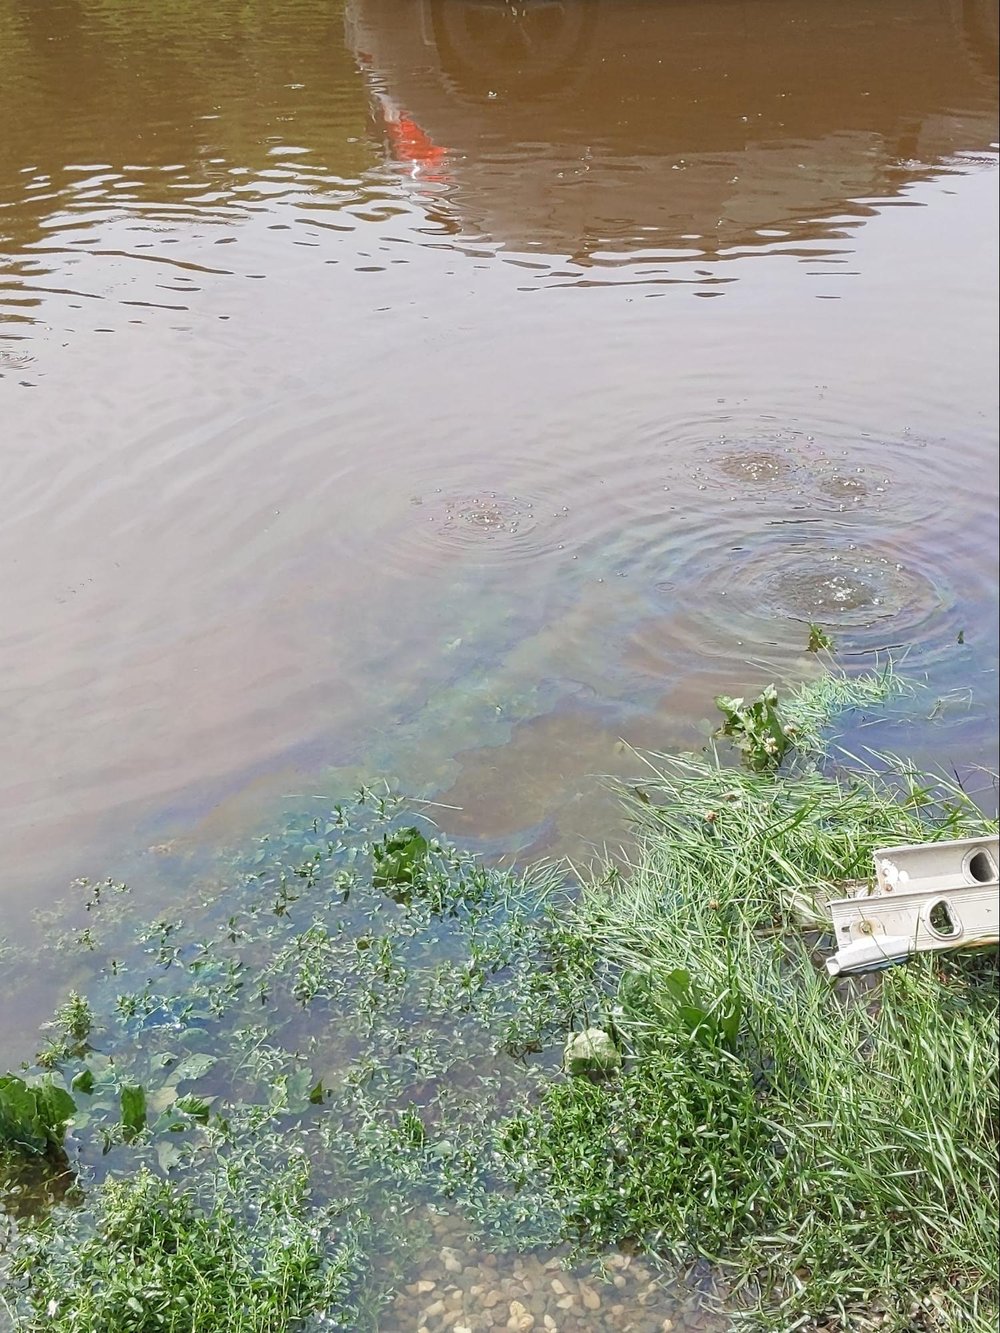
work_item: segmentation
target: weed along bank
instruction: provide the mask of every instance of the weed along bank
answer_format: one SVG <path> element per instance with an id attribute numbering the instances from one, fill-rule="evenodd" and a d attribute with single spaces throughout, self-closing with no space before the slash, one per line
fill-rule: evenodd
<path id="1" fill-rule="evenodd" d="M 760 725 L 753 701 L 725 699 L 718 745 L 687 756 L 649 758 L 644 781 L 625 793 L 636 832 L 630 855 L 578 876 L 551 864 L 517 871 L 494 868 L 440 839 L 427 819 L 382 789 L 300 810 L 252 844 L 193 871 L 166 915 L 137 884 L 83 884 L 61 914 L 68 931 L 49 948 L 82 983 L 54 1012 L 42 1049 L 0 1083 L 6 1201 L 5 1300 L 13 1329 L 584 1329 L 816 1326 L 985 1329 L 996 1318 L 996 949 L 919 951 L 879 971 L 830 978 L 823 962 L 840 943 L 828 914 L 803 926 L 802 906 L 877 887 L 892 847 L 915 881 L 995 847 L 995 833 L 961 788 L 929 780 L 904 763 L 831 761 L 823 740 L 843 717 L 885 709 L 906 687 L 890 673 L 851 679 L 828 675 L 784 698 L 765 692 L 766 711 L 797 739 L 779 760 L 751 764 L 729 742 L 736 724 Z"/>

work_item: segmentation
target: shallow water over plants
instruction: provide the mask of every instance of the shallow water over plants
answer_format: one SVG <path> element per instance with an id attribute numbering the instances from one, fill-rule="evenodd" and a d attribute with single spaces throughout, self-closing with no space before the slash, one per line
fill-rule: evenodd
<path id="1" fill-rule="evenodd" d="M 506 1321 L 518 1301 L 541 1321 L 551 1305 L 566 1328 L 603 1326 L 658 1330 L 693 1294 L 640 1262 L 616 1255 L 608 1286 L 591 1287 L 592 1260 L 569 1261 L 562 1220 L 539 1199 L 510 1185 L 497 1129 L 508 1114 L 528 1106 L 559 1067 L 562 1039 L 585 1014 L 599 1015 L 608 1003 L 599 961 L 561 921 L 574 890 L 554 869 L 523 877 L 485 868 L 402 820 L 397 801 L 369 792 L 315 818 L 303 813 L 250 852 L 187 884 L 171 911 L 135 928 L 143 903 L 121 884 L 81 885 L 85 903 L 67 903 L 60 919 L 88 922 L 55 945 L 72 959 L 113 958 L 55 1018 L 54 1031 L 30 1085 L 71 1090 L 73 1127 L 65 1149 L 38 1156 L 34 1177 L 20 1169 L 9 1183 L 15 1210 L 27 1216 L 44 1202 L 49 1171 L 60 1186 L 70 1161 L 86 1182 L 80 1198 L 110 1179 L 112 1216 L 147 1204 L 141 1176 L 138 1202 L 126 1194 L 143 1162 L 204 1204 L 216 1173 L 240 1162 L 241 1179 L 223 1206 L 252 1217 L 272 1206 L 273 1179 L 313 1201 L 299 1240 L 315 1242 L 311 1264 L 325 1275 L 309 1299 L 327 1312 L 320 1325 L 359 1329 L 375 1318 L 383 1293 L 399 1290 L 377 1324 L 384 1329 L 446 1325 L 437 1318 L 459 1307 L 477 1323 L 502 1302 Z M 288 1185 L 289 1162 L 303 1178 Z"/>
<path id="2" fill-rule="evenodd" d="M 783 702 L 770 690 L 758 702 L 790 742 L 781 759 L 735 767 L 712 754 L 653 763 L 631 797 L 640 835 L 634 860 L 581 883 L 555 865 L 518 873 L 492 868 L 443 842 L 425 816 L 370 788 L 341 803 L 310 801 L 248 850 L 176 867 L 169 913 L 157 884 L 84 883 L 60 910 L 48 957 L 8 958 L 9 975 L 28 989 L 42 966 L 76 978 L 31 1067 L 0 1082 L 6 1214 L 0 1264 L 15 1329 L 173 1328 L 221 1329 L 239 1307 L 242 1332 L 304 1328 L 634 1330 L 727 1327 L 734 1314 L 774 1328 L 804 1317 L 843 1317 L 845 1327 L 923 1327 L 925 1305 L 986 1328 L 997 1301 L 989 1255 L 997 1202 L 991 1180 L 996 1003 L 995 959 L 919 960 L 880 984 L 832 985 L 810 955 L 819 937 L 797 934 L 798 905 L 813 892 L 864 876 L 874 847 L 888 840 L 955 836 L 982 827 L 982 815 L 959 788 L 928 784 L 911 770 L 823 775 L 821 729 L 844 707 L 875 711 L 903 687 L 892 675 L 853 682 L 833 676 Z M 761 718 L 741 700 L 724 700 L 725 730 L 751 745 Z"/>

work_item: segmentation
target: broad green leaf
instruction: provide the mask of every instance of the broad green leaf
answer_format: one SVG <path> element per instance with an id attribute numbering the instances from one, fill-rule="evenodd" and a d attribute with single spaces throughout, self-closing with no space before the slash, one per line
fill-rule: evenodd
<path id="1" fill-rule="evenodd" d="M 8 1074 L 0 1077 L 0 1146 L 6 1144 L 27 1152 L 42 1153 L 49 1147 L 62 1145 L 66 1122 L 72 1118 L 76 1110 L 75 1102 L 65 1089 L 50 1079 L 31 1085 L 17 1075 Z"/>
<path id="2" fill-rule="evenodd" d="M 121 1122 L 127 1139 L 133 1138 L 145 1128 L 146 1122 L 146 1095 L 144 1089 L 138 1085 L 125 1085 L 120 1090 Z"/>
<path id="3" fill-rule="evenodd" d="M 65 1089 L 50 1080 L 45 1080 L 34 1089 L 38 1109 L 39 1119 L 52 1140 L 61 1142 L 65 1125 L 73 1116 L 76 1110 L 75 1101 Z"/>
<path id="4" fill-rule="evenodd" d="M 177 1100 L 175 1104 L 177 1110 L 184 1112 L 204 1124 L 208 1120 L 214 1098 L 204 1098 L 189 1094 Z"/>
<path id="5" fill-rule="evenodd" d="M 425 837 L 415 827 L 407 827 L 385 837 L 381 843 L 373 847 L 372 853 L 374 866 L 373 881 L 376 887 L 411 886 L 416 882 L 425 863 L 429 850 L 429 845 Z"/>
<path id="6" fill-rule="evenodd" d="M 94 1075 L 90 1069 L 85 1067 L 75 1075 L 72 1081 L 71 1086 L 72 1091 L 77 1091 L 89 1095 L 92 1093 L 95 1085 Z"/>
<path id="7" fill-rule="evenodd" d="M 42 1152 L 47 1145 L 48 1139 L 38 1118 L 36 1100 L 33 1092 L 24 1081 L 14 1074 L 0 1076 L 0 1145 L 7 1144 L 20 1149 L 32 1152 Z"/>
<path id="8" fill-rule="evenodd" d="M 193 1081 L 205 1075 L 217 1062 L 216 1058 L 206 1054 L 198 1053 L 193 1053 L 184 1057 L 171 1073 L 170 1082 L 175 1085 L 185 1081 Z"/>

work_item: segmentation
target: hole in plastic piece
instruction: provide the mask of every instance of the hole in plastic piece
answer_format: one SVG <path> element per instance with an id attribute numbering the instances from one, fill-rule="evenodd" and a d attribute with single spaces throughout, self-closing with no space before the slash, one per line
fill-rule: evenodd
<path id="1" fill-rule="evenodd" d="M 943 939 L 954 938 L 960 934 L 960 926 L 956 923 L 948 904 L 944 899 L 939 899 L 930 907 L 927 918 L 929 927 L 932 933 Z"/>
<path id="2" fill-rule="evenodd" d="M 988 883 L 995 882 L 997 878 L 997 869 L 990 854 L 982 848 L 975 851 L 969 856 L 966 866 L 967 873 L 972 880 L 977 883 Z"/>

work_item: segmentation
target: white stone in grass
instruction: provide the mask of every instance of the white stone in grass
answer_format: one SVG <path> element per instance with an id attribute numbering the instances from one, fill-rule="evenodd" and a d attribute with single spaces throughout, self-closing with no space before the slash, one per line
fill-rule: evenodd
<path id="1" fill-rule="evenodd" d="M 609 1073 L 621 1067 L 622 1058 L 610 1035 L 601 1028 L 591 1027 L 579 1033 L 572 1033 L 567 1040 L 564 1056 L 564 1066 L 571 1075 L 579 1075 L 590 1073 Z"/>

